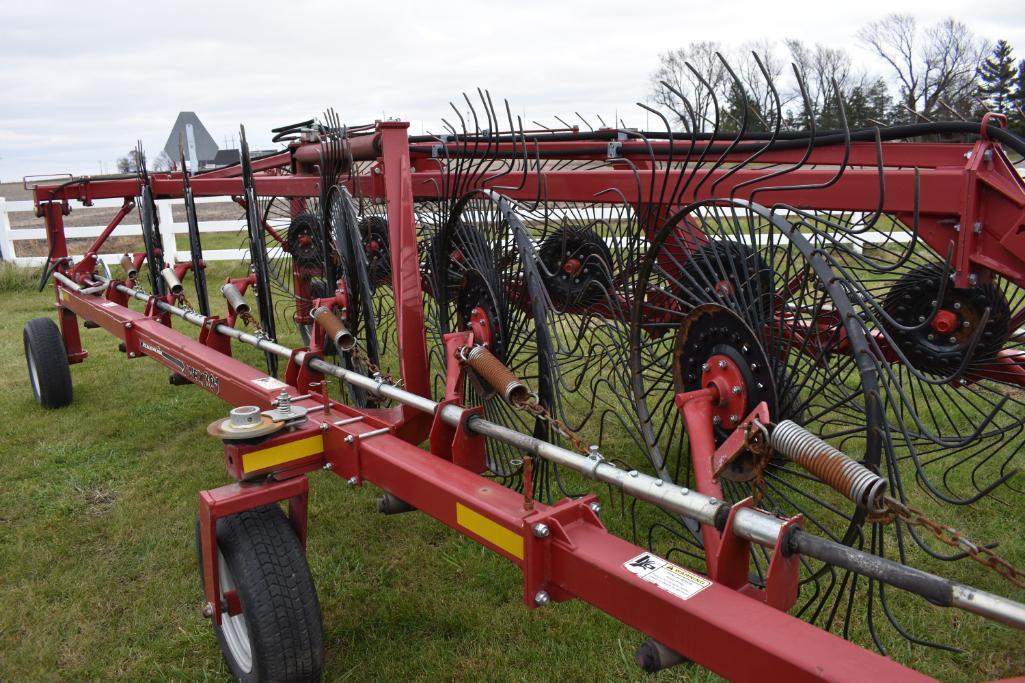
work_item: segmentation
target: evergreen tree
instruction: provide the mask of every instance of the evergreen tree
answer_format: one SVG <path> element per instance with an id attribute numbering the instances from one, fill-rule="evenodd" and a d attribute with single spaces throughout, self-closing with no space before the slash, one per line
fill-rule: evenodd
<path id="1" fill-rule="evenodd" d="M 1015 64 L 1011 46 L 1004 40 L 1000 40 L 993 49 L 990 57 L 986 58 L 978 68 L 978 75 L 980 82 L 978 89 L 980 99 L 986 102 L 991 111 L 1007 114 L 1013 111 L 1012 102 L 1012 89 L 1016 81 Z"/>
<path id="2" fill-rule="evenodd" d="M 1017 75 L 1015 79 L 1014 88 L 1010 100 L 1011 103 L 1009 117 L 1011 124 L 1011 128 L 1020 135 L 1025 136 L 1025 59 L 1021 59 L 1018 63 Z"/>

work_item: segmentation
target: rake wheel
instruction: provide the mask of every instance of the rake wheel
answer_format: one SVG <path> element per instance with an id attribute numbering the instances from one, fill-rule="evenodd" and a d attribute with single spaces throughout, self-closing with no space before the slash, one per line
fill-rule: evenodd
<path id="1" fill-rule="evenodd" d="M 343 367 L 372 377 L 381 360 L 374 300 L 374 287 L 371 281 L 366 256 L 362 246 L 359 222 L 356 204 L 345 186 L 337 185 L 331 189 L 328 196 L 326 221 L 333 240 L 333 252 L 337 262 L 337 272 L 346 290 L 348 305 L 344 316 L 349 329 L 356 338 L 359 352 L 341 352 Z M 363 389 L 339 380 L 343 390 L 350 395 L 352 403 L 358 407 L 376 407 L 379 401 Z"/>
<path id="2" fill-rule="evenodd" d="M 918 239 L 916 222 L 885 216 L 878 230 L 874 222 L 843 215 L 801 215 L 801 230 L 813 232 L 828 248 L 824 250 L 855 307 L 855 315 L 865 328 L 875 355 L 885 360 L 880 365 L 880 387 L 894 459 L 911 472 L 911 478 L 937 500 L 953 505 L 967 505 L 1001 491 L 1020 494 L 1022 490 L 1016 476 L 1022 464 L 1020 453 L 1025 445 L 1025 332 L 1025 287 L 998 272 L 980 272 L 975 284 L 958 288 L 949 276 L 955 270 L 945 259 Z M 934 557 L 949 559 L 949 552 L 928 550 L 916 534 L 915 541 Z M 900 493 L 907 487 L 903 478 L 891 481 L 891 491 Z M 905 228 L 893 232 L 891 225 Z"/>
<path id="3" fill-rule="evenodd" d="M 659 477 L 737 502 L 752 494 L 750 471 L 725 472 L 713 492 L 712 483 L 696 481 L 682 417 L 673 400 L 680 391 L 703 386 L 718 364 L 744 366 L 745 372 L 733 376 L 748 400 L 732 413 L 738 418 L 759 399 L 769 404 L 773 422 L 790 418 L 893 482 L 900 477 L 883 431 L 886 427 L 880 400 L 880 367 L 865 330 L 818 245 L 781 218 L 754 204 L 726 200 L 691 205 L 674 216 L 658 231 L 640 268 L 631 328 L 632 391 L 651 465 Z M 804 515 L 805 526 L 840 542 L 881 554 L 889 543 L 902 543 L 904 529 L 867 521 L 866 511 L 793 463 L 773 458 L 763 468 L 760 506 L 785 516 Z M 901 637 L 931 645 L 909 634 L 899 622 L 883 591 L 858 583 L 850 573 L 804 557 L 796 615 L 848 637 L 854 623 L 866 624 L 875 644 L 886 651 L 879 627 L 888 622 Z M 647 543 L 666 554 L 703 560 L 703 547 L 693 528 L 664 513 L 653 519 L 635 519 L 635 528 L 647 521 Z M 764 551 L 752 550 L 752 584 L 763 583 L 768 560 Z M 721 417 L 715 431 L 719 442 L 736 427 Z M 708 248 L 717 242 L 735 246 Z M 725 252 L 737 257 L 724 262 Z"/>
<path id="4" fill-rule="evenodd" d="M 441 358 L 442 336 L 448 332 L 472 330 L 476 342 L 484 344 L 536 393 L 540 404 L 553 413 L 558 413 L 552 362 L 552 345 L 547 323 L 548 303 L 536 264 L 536 255 L 512 202 L 495 194 L 475 191 L 456 201 L 430 244 L 429 279 L 428 315 L 435 333 L 435 366 L 443 384 L 445 359 Z M 522 410 L 513 408 L 468 369 L 464 392 L 465 406 L 483 406 L 485 418 L 546 440 L 555 438 L 549 423 Z M 487 444 L 487 467 L 505 485 L 522 487 L 520 452 L 490 439 Z M 547 496 L 549 470 L 540 462 L 534 477 L 535 495 Z"/>

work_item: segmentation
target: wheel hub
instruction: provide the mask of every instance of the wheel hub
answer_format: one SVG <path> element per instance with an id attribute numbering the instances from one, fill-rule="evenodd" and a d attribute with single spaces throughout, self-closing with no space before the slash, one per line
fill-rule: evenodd
<path id="1" fill-rule="evenodd" d="M 679 326 L 674 350 L 673 375 L 677 394 L 713 387 L 717 394 L 712 410 L 713 429 L 716 445 L 720 445 L 748 414 L 763 401 L 768 405 L 770 415 L 777 416 L 776 383 L 767 357 L 755 334 L 742 318 L 728 308 L 714 304 L 706 304 L 695 309 Z M 733 461 L 721 474 L 724 478 L 737 481 L 748 481 L 757 474 L 753 457 L 746 452 Z"/>
<path id="2" fill-rule="evenodd" d="M 949 375 L 962 366 L 975 338 L 979 335 L 971 362 L 992 357 L 999 351 L 1008 335 L 1010 320 L 1008 304 L 1001 291 L 991 284 L 976 285 L 966 288 L 954 288 L 948 283 L 941 302 L 936 299 L 942 284 L 943 268 L 936 264 L 930 264 L 915 269 L 904 275 L 889 292 L 884 302 L 884 308 L 899 326 L 888 325 L 890 334 L 901 350 L 915 367 L 940 375 Z M 987 308 L 991 312 L 980 334 L 984 314 Z"/>
<path id="3" fill-rule="evenodd" d="M 475 342 L 487 345 L 490 351 L 498 358 L 504 359 L 505 343 L 500 315 L 492 293 L 483 279 L 474 270 L 466 274 L 464 282 L 457 294 L 456 306 L 462 328 L 473 331 Z"/>
<path id="4" fill-rule="evenodd" d="M 553 303 L 561 307 L 590 305 L 596 303 L 611 286 L 612 257 L 603 239 L 592 230 L 576 228 L 560 228 L 542 242 L 537 254 L 542 265 L 541 271 L 542 279 Z"/>

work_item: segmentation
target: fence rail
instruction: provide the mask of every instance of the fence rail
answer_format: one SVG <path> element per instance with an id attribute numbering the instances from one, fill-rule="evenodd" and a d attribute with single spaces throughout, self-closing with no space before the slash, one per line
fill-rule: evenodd
<path id="1" fill-rule="evenodd" d="M 46 256 L 18 256 L 16 246 L 19 241 L 47 239 L 45 228 L 12 228 L 9 213 L 34 211 L 32 200 L 8 201 L 0 196 L 0 259 L 24 266 L 37 266 L 46 263 Z M 156 199 L 161 234 L 163 254 L 166 262 L 172 263 L 189 258 L 188 250 L 178 250 L 176 235 L 188 233 L 188 225 L 184 222 L 175 222 L 173 215 L 173 205 L 184 205 L 184 199 Z M 231 220 L 199 221 L 200 233 L 221 233 L 246 231 L 245 219 Z M 240 260 L 248 255 L 248 249 L 208 249 L 204 251 L 204 261 Z M 67 238 L 93 238 L 101 234 L 107 225 L 98 226 L 66 227 L 64 231 Z M 139 236 L 143 233 L 139 224 L 122 223 L 113 232 L 112 237 L 129 236 Z M 92 208 L 117 208 L 123 205 L 121 199 L 108 200 L 94 200 Z M 200 197 L 195 199 L 197 204 L 212 203 L 224 203 L 225 199 L 218 197 Z M 101 254 L 100 259 L 108 263 L 117 263 L 122 254 Z M 72 201 L 72 208 L 83 206 L 80 202 Z M 72 254 L 72 258 L 81 258 L 82 254 Z"/>

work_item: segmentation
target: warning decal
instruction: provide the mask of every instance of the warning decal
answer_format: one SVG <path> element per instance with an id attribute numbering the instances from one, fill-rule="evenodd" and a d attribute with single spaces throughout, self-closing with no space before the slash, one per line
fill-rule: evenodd
<path id="1" fill-rule="evenodd" d="M 273 377 L 268 376 L 251 380 L 254 383 L 265 389 L 272 390 L 277 390 L 286 387 L 287 385 Z"/>
<path id="2" fill-rule="evenodd" d="M 661 589 L 682 599 L 687 600 L 711 585 L 711 581 L 704 577 L 650 553 L 643 553 L 623 563 L 625 568 L 647 582 L 654 584 Z"/>

